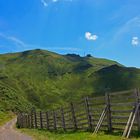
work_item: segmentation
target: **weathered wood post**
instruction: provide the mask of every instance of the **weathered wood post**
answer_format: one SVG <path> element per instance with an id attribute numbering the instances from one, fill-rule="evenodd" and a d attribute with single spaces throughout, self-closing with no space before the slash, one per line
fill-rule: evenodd
<path id="1" fill-rule="evenodd" d="M 23 128 L 24 124 L 24 119 L 23 121 L 24 117 L 23 119 L 23 114 L 21 112 L 21 128 Z"/>
<path id="2" fill-rule="evenodd" d="M 140 97 L 139 93 L 140 95 L 139 89 L 135 89 L 134 93 L 135 95 L 136 100 L 136 104 L 137 106 L 140 102 Z M 139 108 L 136 118 L 138 127 L 138 131 L 140 132 L 140 110 Z"/>
<path id="3" fill-rule="evenodd" d="M 40 110 L 40 128 L 43 129 L 43 121 L 42 116 L 42 112 Z"/>
<path id="4" fill-rule="evenodd" d="M 30 116 L 31 120 L 31 124 L 30 128 L 33 128 L 34 127 L 33 118 L 33 110 L 31 110 Z"/>
<path id="5" fill-rule="evenodd" d="M 74 130 L 77 130 L 78 126 L 77 128 L 77 122 L 75 112 L 73 103 L 71 101 L 70 105 L 71 109 L 72 117 L 74 128 Z"/>
<path id="6" fill-rule="evenodd" d="M 27 120 L 28 126 L 29 129 L 30 127 L 30 118 L 29 114 L 27 114 L 27 118 L 28 122 Z"/>
<path id="7" fill-rule="evenodd" d="M 107 117 L 108 127 L 108 131 L 111 132 L 112 132 L 112 124 L 111 111 L 110 98 L 110 96 L 108 92 L 106 92 L 105 96 L 106 100 L 107 110 Z"/>
<path id="8" fill-rule="evenodd" d="M 20 128 L 19 116 L 19 113 L 17 116 L 17 126 Z"/>
<path id="9" fill-rule="evenodd" d="M 54 130 L 57 130 L 57 121 L 56 117 L 56 113 L 53 109 L 53 118 L 54 126 Z"/>
<path id="10" fill-rule="evenodd" d="M 47 111 L 46 113 L 46 127 L 48 131 L 49 129 L 49 115 Z"/>
<path id="11" fill-rule="evenodd" d="M 26 128 L 26 114 L 21 115 L 23 116 L 23 128 Z"/>
<path id="12" fill-rule="evenodd" d="M 88 122 L 88 130 L 92 131 L 93 130 L 92 119 L 91 113 L 90 110 L 89 98 L 87 96 L 85 99 L 85 104 L 87 116 Z"/>
<path id="13" fill-rule="evenodd" d="M 28 118 L 27 114 L 24 115 L 25 119 L 25 128 L 28 128 Z"/>
<path id="14" fill-rule="evenodd" d="M 17 124 L 20 129 L 22 125 L 21 122 L 21 113 L 19 113 L 17 119 Z"/>
<path id="15" fill-rule="evenodd" d="M 33 110 L 34 114 L 34 118 L 35 128 L 38 128 L 37 123 L 37 116 L 35 108 Z"/>
<path id="16" fill-rule="evenodd" d="M 64 110 L 62 106 L 61 108 L 61 112 L 62 122 L 62 127 L 64 131 L 66 131 L 65 118 L 64 114 Z"/>

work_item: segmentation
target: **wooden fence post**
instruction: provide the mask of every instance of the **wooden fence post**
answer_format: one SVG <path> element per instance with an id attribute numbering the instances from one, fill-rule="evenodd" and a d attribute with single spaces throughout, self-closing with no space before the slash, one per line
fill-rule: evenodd
<path id="1" fill-rule="evenodd" d="M 56 117 L 56 113 L 53 109 L 53 118 L 54 126 L 54 130 L 57 130 L 57 122 Z"/>
<path id="2" fill-rule="evenodd" d="M 27 118 L 28 122 L 27 120 L 28 128 L 30 128 L 30 118 L 29 114 L 27 114 Z"/>
<path id="3" fill-rule="evenodd" d="M 85 104 L 86 110 L 88 121 L 88 128 L 91 132 L 93 128 L 92 121 L 92 117 L 90 112 L 90 108 L 89 99 L 87 96 L 85 99 Z"/>
<path id="4" fill-rule="evenodd" d="M 24 114 L 24 128 L 27 128 L 27 114 Z"/>
<path id="5" fill-rule="evenodd" d="M 135 93 L 136 103 L 137 106 L 140 102 L 139 89 L 135 89 L 134 93 L 135 91 L 134 95 Z M 138 112 L 136 116 L 137 123 L 138 127 L 138 131 L 140 132 L 140 109 L 138 109 Z"/>
<path id="6" fill-rule="evenodd" d="M 26 128 L 26 116 L 27 115 L 23 114 L 23 128 Z"/>
<path id="7" fill-rule="evenodd" d="M 24 124 L 24 119 L 23 121 L 24 117 L 23 119 L 23 114 L 21 112 L 21 128 L 23 128 Z"/>
<path id="8" fill-rule="evenodd" d="M 19 128 L 20 126 L 19 117 L 19 113 L 17 116 L 17 124 Z"/>
<path id="9" fill-rule="evenodd" d="M 22 126 L 21 119 L 21 113 L 19 113 L 17 119 L 17 123 L 19 128 L 23 127 Z"/>
<path id="10" fill-rule="evenodd" d="M 62 127 L 64 131 L 66 131 L 65 118 L 64 114 L 64 110 L 62 106 L 61 108 L 61 112 L 62 120 Z"/>
<path id="11" fill-rule="evenodd" d="M 77 130 L 78 126 L 77 128 L 77 122 L 75 112 L 73 103 L 71 101 L 70 105 L 71 109 L 72 117 L 74 128 L 74 130 Z"/>
<path id="12" fill-rule="evenodd" d="M 49 129 L 49 116 L 47 111 L 46 113 L 46 127 L 48 131 Z"/>
<path id="13" fill-rule="evenodd" d="M 35 128 L 38 128 L 37 123 L 37 116 L 35 108 L 34 111 L 34 116 Z"/>
<path id="14" fill-rule="evenodd" d="M 40 128 L 43 129 L 43 121 L 42 116 L 42 112 L 40 110 Z"/>
<path id="15" fill-rule="evenodd" d="M 33 109 L 30 114 L 31 122 L 31 128 L 35 127 L 34 126 L 33 121 Z"/>
<path id="16" fill-rule="evenodd" d="M 107 117 L 108 127 L 108 131 L 111 132 L 112 132 L 112 124 L 111 111 L 110 106 L 111 108 L 110 101 L 110 97 L 109 93 L 106 93 L 105 95 L 107 108 Z"/>

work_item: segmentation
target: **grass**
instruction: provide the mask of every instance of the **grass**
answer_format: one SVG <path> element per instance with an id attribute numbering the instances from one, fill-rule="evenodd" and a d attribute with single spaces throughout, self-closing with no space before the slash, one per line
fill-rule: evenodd
<path id="1" fill-rule="evenodd" d="M 117 136 L 113 136 L 103 135 L 97 136 L 90 134 L 92 133 L 86 132 L 72 132 L 74 133 L 70 132 L 64 133 L 48 132 L 47 130 L 47 132 L 44 130 L 26 129 L 22 129 L 20 130 L 24 133 L 30 134 L 28 135 L 34 136 L 32 137 L 36 140 L 94 140 L 92 139 L 97 140 L 103 139 L 101 140 L 107 140 L 113 138 L 115 139 L 113 140 L 119 140 L 119 137 Z"/>
<path id="2" fill-rule="evenodd" d="M 120 136 L 116 133 L 115 133 L 111 135 L 106 134 L 104 133 L 100 133 L 97 135 L 92 135 L 92 133 L 88 132 L 68 132 L 64 133 L 58 132 L 50 132 L 43 130 L 27 129 L 21 129 L 20 131 L 29 135 L 33 137 L 34 139 L 35 140 L 122 140 L 121 136 Z M 140 140 L 140 138 L 130 138 L 132 139 L 128 139 L 131 140 Z"/>
<path id="3" fill-rule="evenodd" d="M 4 112 L 0 111 L 0 126 L 4 124 L 14 118 L 16 116 L 11 112 Z"/>

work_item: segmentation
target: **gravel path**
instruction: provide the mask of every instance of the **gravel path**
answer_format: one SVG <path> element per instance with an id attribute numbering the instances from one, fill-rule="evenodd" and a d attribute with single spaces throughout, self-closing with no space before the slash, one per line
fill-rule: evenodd
<path id="1" fill-rule="evenodd" d="M 4 125 L 5 126 L 0 127 L 0 140 L 34 140 L 32 138 L 15 130 L 14 128 L 15 122 L 16 124 L 16 119 L 14 119 L 12 120 Z"/>

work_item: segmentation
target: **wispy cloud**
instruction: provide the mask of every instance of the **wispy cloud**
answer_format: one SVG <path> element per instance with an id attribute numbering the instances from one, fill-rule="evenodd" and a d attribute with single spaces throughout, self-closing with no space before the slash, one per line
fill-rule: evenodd
<path id="1" fill-rule="evenodd" d="M 46 6 L 47 8 L 48 4 L 46 0 L 41 0 L 41 2 L 45 8 Z"/>
<path id="2" fill-rule="evenodd" d="M 140 32 L 140 16 L 135 16 L 137 17 L 134 17 L 126 21 L 126 22 L 116 29 L 116 32 L 114 29 L 114 35 L 111 36 L 112 40 L 111 38 L 110 42 L 105 43 L 104 42 L 102 46 L 106 47 L 109 46 L 107 47 L 111 46 L 115 46 L 124 44 L 129 45 L 138 46 L 140 44 L 139 41 L 137 41 L 136 37 L 138 37 Z"/>
<path id="3" fill-rule="evenodd" d="M 20 46 L 25 47 L 26 45 L 24 42 L 17 38 L 13 36 L 8 37 L 8 39 L 12 41 L 17 45 Z"/>
<path id="4" fill-rule="evenodd" d="M 74 0 L 64 0 L 67 1 L 72 2 Z"/>
<path id="5" fill-rule="evenodd" d="M 60 1 L 58 0 L 52 0 L 52 2 L 55 2 L 53 3 Z"/>
<path id="6" fill-rule="evenodd" d="M 0 33 L 0 37 L 5 39 L 13 43 L 19 47 L 24 47 L 22 48 L 26 47 L 26 44 L 22 41 L 16 37 L 14 36 L 8 36 L 2 33 Z"/>
<path id="7" fill-rule="evenodd" d="M 135 17 L 129 20 L 121 26 L 115 35 L 113 40 L 117 40 L 123 36 L 123 35 L 127 33 L 132 34 L 134 33 L 132 32 L 139 30 L 140 28 L 140 17 L 138 16 L 136 17 Z"/>
<path id="8" fill-rule="evenodd" d="M 2 39 L 6 40 L 11 43 L 15 45 L 16 46 L 18 47 L 16 48 L 17 50 L 14 49 L 14 51 L 18 51 L 16 50 L 21 51 L 28 49 L 34 49 L 38 48 L 54 51 L 60 50 L 67 51 L 77 51 L 81 50 L 79 48 L 69 47 L 68 46 L 64 47 L 58 46 L 59 47 L 53 46 L 44 46 L 32 44 L 26 43 L 24 42 L 20 39 L 14 36 L 9 36 L 2 33 L 0 33 L 0 39 Z M 0 47 L 0 48 L 4 48 L 4 45 L 3 45 L 1 46 Z M 5 47 L 7 47 L 6 45 Z"/>
<path id="9" fill-rule="evenodd" d="M 41 4 L 42 3 L 44 7 L 46 7 L 50 4 L 52 3 L 63 2 L 72 2 L 74 0 L 41 0 Z"/>
<path id="10" fill-rule="evenodd" d="M 80 49 L 79 48 L 67 47 L 48 47 L 44 49 L 51 50 L 57 50 L 70 51 L 79 51 Z"/>
<path id="11" fill-rule="evenodd" d="M 97 35 L 92 35 L 92 33 L 88 32 L 85 33 L 85 37 L 87 40 L 91 40 L 95 41 L 99 38 L 98 37 Z"/>

